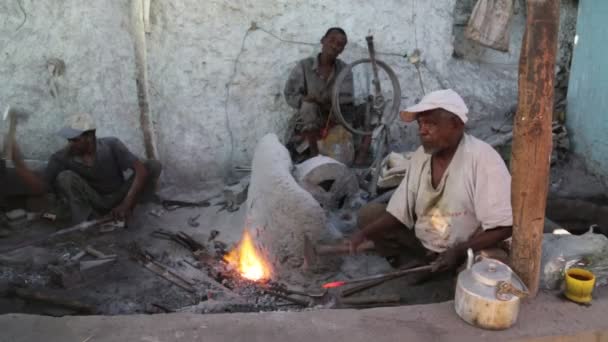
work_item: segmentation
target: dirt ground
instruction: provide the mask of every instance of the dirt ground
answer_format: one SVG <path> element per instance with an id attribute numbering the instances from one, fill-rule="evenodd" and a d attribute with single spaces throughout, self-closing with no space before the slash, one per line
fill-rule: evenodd
<path id="1" fill-rule="evenodd" d="M 212 230 L 221 232 L 216 239 L 230 246 L 238 242 L 242 233 L 246 215 L 244 207 L 235 212 L 219 211 L 219 205 L 205 208 L 181 208 L 156 217 L 149 213 L 163 208 L 158 204 L 147 203 L 137 207 L 127 228 L 101 234 L 96 228 L 84 233 L 72 233 L 48 242 L 26 247 L 0 256 L 0 284 L 6 288 L 15 286 L 42 290 L 46 293 L 80 302 L 94 307 L 96 313 L 110 315 L 131 314 L 155 312 L 154 304 L 173 311 L 197 305 L 201 299 L 198 294 L 190 293 L 151 272 L 129 258 L 133 242 L 148 251 L 159 261 L 195 281 L 203 275 L 186 261 L 194 262 L 190 252 L 176 243 L 155 238 L 150 235 L 154 230 L 161 229 L 173 232 L 183 231 L 198 241 L 206 242 Z M 371 275 L 392 270 L 385 259 L 372 255 L 340 257 L 327 262 L 336 264 L 323 273 L 313 275 L 303 284 L 285 284 L 292 287 L 314 290 L 327 281 L 347 279 Z M 400 295 L 403 304 L 414 304 L 445 301 L 453 297 L 453 279 L 444 277 L 423 284 L 410 286 L 408 278 L 391 281 L 373 290 L 366 291 L 361 295 L 386 294 Z M 87 273 L 84 280 L 65 288 L 57 284 L 49 270 L 49 265 L 61 265 L 87 246 L 91 246 L 105 254 L 116 254 L 118 258 L 116 262 Z M 49 308 L 14 298 L 0 298 L 0 313 L 28 313 L 58 316 L 70 313 L 54 307 Z M 42 221 L 36 221 L 30 225 L 16 229 L 11 237 L 0 240 L 0 249 L 52 232 L 59 228 Z M 192 201 L 210 197 L 222 191 L 219 185 L 212 190 L 187 193 L 174 189 L 166 189 L 160 194 L 168 198 Z M 347 234 L 355 227 L 334 225 L 335 234 Z M 200 214 L 198 227 L 191 227 L 186 221 Z M 210 202 L 220 202 L 220 197 Z"/>
<path id="2" fill-rule="evenodd" d="M 192 267 L 187 261 L 194 261 L 189 251 L 172 242 L 155 238 L 150 235 L 156 228 L 174 232 L 183 231 L 198 241 L 205 242 L 213 229 L 221 232 L 216 239 L 230 246 L 239 241 L 243 230 L 246 215 L 244 205 L 237 212 L 219 211 L 220 207 L 212 205 L 206 208 L 183 208 L 165 213 L 160 217 L 150 215 L 152 211 L 161 209 L 161 205 L 149 203 L 137 207 L 127 229 L 119 229 L 104 234 L 94 229 L 85 233 L 75 233 L 0 256 L 0 291 L 14 285 L 27 288 L 42 289 L 51 294 L 81 302 L 94 307 L 96 313 L 108 315 L 132 314 L 158 312 L 154 305 L 173 310 L 198 305 L 201 296 L 190 293 L 145 269 L 139 264 L 129 259 L 129 253 L 134 242 L 152 254 L 157 260 L 196 281 L 204 278 L 199 270 Z M 454 278 L 449 275 L 423 283 L 411 285 L 412 277 L 394 280 L 374 289 L 366 291 L 360 295 L 392 294 L 399 295 L 403 304 L 422 304 L 448 301 L 453 298 Z M 85 280 L 68 289 L 62 288 L 53 281 L 48 270 L 49 265 L 60 264 L 89 245 L 107 254 L 117 254 L 117 262 L 86 274 Z M 326 281 L 349 279 L 390 271 L 392 267 L 382 258 L 371 255 L 340 257 L 325 273 L 315 275 L 302 284 L 286 284 L 292 286 L 313 290 Z M 568 164 L 553 170 L 551 185 L 552 196 L 575 198 L 600 198 L 604 195 L 602 183 L 582 170 L 579 162 L 575 159 Z M 0 250 L 66 226 L 54 227 L 48 223 L 36 222 L 28 226 L 14 229 L 11 236 L 0 240 Z M 43 307 L 21 300 L 0 297 L 0 313 L 33 313 L 59 316 L 71 313 L 53 308 Z M 162 198 L 196 201 L 221 193 L 222 184 L 211 184 L 205 192 L 166 187 L 161 193 Z M 352 222 L 344 224 L 331 218 L 331 235 L 337 239 L 347 235 L 355 229 Z M 199 214 L 198 227 L 191 227 L 186 221 Z M 215 198 L 211 203 L 216 204 L 222 198 Z"/>

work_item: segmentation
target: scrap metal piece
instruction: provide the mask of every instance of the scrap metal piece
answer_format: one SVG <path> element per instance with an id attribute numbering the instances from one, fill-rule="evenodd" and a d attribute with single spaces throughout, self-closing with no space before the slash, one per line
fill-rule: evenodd
<path id="1" fill-rule="evenodd" d="M 344 255 L 350 253 L 350 247 L 345 243 L 341 243 L 333 245 L 316 245 L 316 247 L 307 235 L 304 236 L 304 260 L 307 267 L 314 266 L 319 256 L 332 255 Z M 361 253 L 375 249 L 374 243 L 370 241 L 366 241 L 359 246 L 358 245 L 356 252 Z"/>
<path id="2" fill-rule="evenodd" d="M 140 265 L 177 286 L 191 293 L 196 293 L 196 290 L 193 286 L 195 282 L 193 282 L 169 267 L 158 262 L 154 258 L 150 253 L 144 250 L 141 250 L 137 244 L 132 244 L 130 250 L 130 255 L 131 259 L 139 263 Z"/>
<path id="3" fill-rule="evenodd" d="M 220 233 L 219 231 L 215 230 L 211 230 L 210 235 L 207 241 L 210 242 L 214 240 Z"/>
<path id="4" fill-rule="evenodd" d="M 189 217 L 187 221 L 188 225 L 194 228 L 199 227 L 200 225 L 198 221 L 197 222 L 198 218 L 202 215 L 199 214 L 198 215 L 191 217 Z"/>

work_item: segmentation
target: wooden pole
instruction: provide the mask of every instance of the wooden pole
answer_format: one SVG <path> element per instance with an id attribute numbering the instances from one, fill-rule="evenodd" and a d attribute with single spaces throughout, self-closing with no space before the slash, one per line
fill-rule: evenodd
<path id="1" fill-rule="evenodd" d="M 550 157 L 552 149 L 552 122 L 555 68 L 559 19 L 559 0 L 527 0 L 527 22 L 520 56 L 519 71 L 518 109 L 515 118 L 511 165 L 513 178 L 512 183 L 513 231 L 512 266 L 528 287 L 533 298 L 537 293 L 539 284 L 541 252 L 547 193 L 549 180 Z"/>
<path id="2" fill-rule="evenodd" d="M 136 86 L 138 98 L 138 103 L 140 111 L 140 123 L 143 135 L 146 158 L 151 159 L 158 159 L 157 139 L 153 121 L 151 117 L 148 90 L 147 57 L 146 38 L 145 34 L 146 30 L 145 23 L 147 13 L 144 13 L 146 9 L 149 10 L 149 1 L 145 0 L 131 0 L 132 31 L 134 42 L 136 73 Z"/>

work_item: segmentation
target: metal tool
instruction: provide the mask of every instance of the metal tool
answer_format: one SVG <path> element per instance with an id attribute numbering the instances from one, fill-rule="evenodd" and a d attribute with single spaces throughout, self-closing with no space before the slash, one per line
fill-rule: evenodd
<path id="1" fill-rule="evenodd" d="M 424 266 L 417 267 L 385 273 L 375 275 L 351 280 L 330 282 L 323 285 L 322 287 L 327 289 L 339 287 L 352 284 L 356 284 L 369 281 L 391 280 L 411 273 L 432 271 L 432 265 L 426 265 Z"/>
<path id="2" fill-rule="evenodd" d="M 344 243 L 333 245 L 314 245 L 308 236 L 304 235 L 304 256 L 305 262 L 307 266 L 311 266 L 315 264 L 319 256 L 332 255 L 346 255 L 350 253 L 350 248 L 348 244 Z M 370 251 L 375 249 L 373 242 L 369 241 L 366 241 L 357 248 L 356 252 L 363 252 Z"/>

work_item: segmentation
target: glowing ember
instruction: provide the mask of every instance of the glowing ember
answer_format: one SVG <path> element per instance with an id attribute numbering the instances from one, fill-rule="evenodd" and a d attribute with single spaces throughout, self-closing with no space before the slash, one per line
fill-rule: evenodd
<path id="1" fill-rule="evenodd" d="M 345 285 L 345 282 L 341 281 L 335 281 L 337 282 L 332 282 L 324 284 L 322 287 L 326 289 L 339 287 Z"/>
<path id="2" fill-rule="evenodd" d="M 228 253 L 224 258 L 226 262 L 237 270 L 244 278 L 255 281 L 265 280 L 271 278 L 271 269 L 268 264 L 260 254 L 255 247 L 252 239 L 247 229 L 245 229 L 241 240 L 237 247 Z"/>

